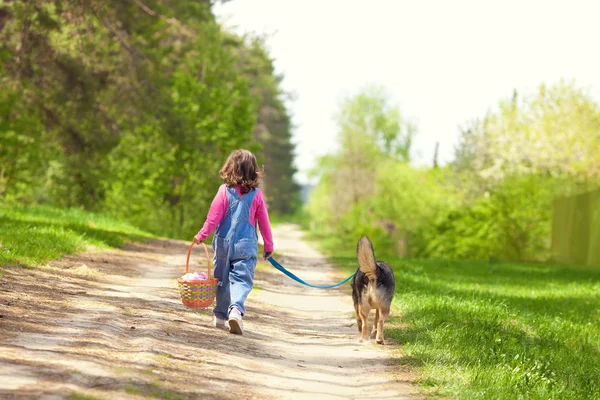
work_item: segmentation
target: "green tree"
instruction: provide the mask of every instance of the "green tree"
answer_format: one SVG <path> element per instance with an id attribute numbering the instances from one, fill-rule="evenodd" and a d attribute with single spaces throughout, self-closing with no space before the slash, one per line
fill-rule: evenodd
<path id="1" fill-rule="evenodd" d="M 337 117 L 339 130 L 338 137 L 339 149 L 334 153 L 321 158 L 314 172 L 321 180 L 311 195 L 307 212 L 315 230 L 343 241 L 353 240 L 362 233 L 369 233 L 374 243 L 385 243 L 387 248 L 393 247 L 391 233 L 387 230 L 391 216 L 385 212 L 390 210 L 387 204 L 382 204 L 391 199 L 384 187 L 388 182 L 384 179 L 389 169 L 406 165 L 409 159 L 410 148 L 415 131 L 414 126 L 402 120 L 396 107 L 392 106 L 386 93 L 379 87 L 369 87 L 356 95 L 343 100 Z"/>
<path id="2" fill-rule="evenodd" d="M 267 189 L 280 204 L 276 208 L 284 213 L 295 208 L 294 197 L 298 192 L 292 177 L 294 173 L 289 116 L 279 86 L 280 78 L 274 74 L 271 61 L 260 42 L 248 42 L 222 30 L 213 17 L 210 1 L 174 2 L 163 0 L 102 1 L 92 0 L 77 3 L 68 1 L 16 0 L 0 4 L 0 134 L 0 198 L 29 202 L 49 202 L 69 207 L 74 206 L 110 212 L 160 234 L 187 237 L 200 226 L 219 183 L 218 169 L 228 153 L 236 147 L 248 147 L 267 161 L 269 171 Z M 269 137 L 264 140 L 257 138 L 256 119 L 269 128 Z M 261 155 L 261 144 L 270 149 Z"/>
<path id="3" fill-rule="evenodd" d="M 339 150 L 336 155 L 336 166 L 333 172 L 333 190 L 336 194 L 338 203 L 336 209 L 336 214 L 342 214 L 372 194 L 374 190 L 374 179 L 377 169 L 378 162 L 388 158 L 402 162 L 409 162 L 410 149 L 415 131 L 414 125 L 402 120 L 397 107 L 391 105 L 389 97 L 381 87 L 370 86 L 354 96 L 345 98 L 340 106 L 340 110 L 337 116 L 339 131 L 338 136 Z"/>
<path id="4" fill-rule="evenodd" d="M 600 108 L 591 97 L 572 83 L 560 82 L 550 87 L 542 84 L 534 95 L 520 99 L 515 92 L 511 98 L 500 102 L 497 112 L 490 112 L 481 120 L 472 122 L 463 132 L 453 165 L 452 183 L 462 190 L 464 201 L 459 208 L 452 209 L 436 224 L 429 248 L 431 255 L 464 258 L 492 258 L 518 260 L 544 260 L 549 257 L 552 198 L 576 193 L 598 185 L 600 138 Z"/>
<path id="5" fill-rule="evenodd" d="M 534 96 L 518 99 L 515 93 L 511 99 L 500 102 L 498 111 L 489 113 L 483 120 L 474 122 L 469 128 L 463 131 L 461 143 L 457 151 L 457 166 L 462 170 L 476 171 L 481 178 L 491 183 L 501 181 L 506 175 L 535 173 L 548 174 L 553 176 L 567 178 L 580 182 L 588 180 L 597 182 L 600 172 L 600 163 L 597 156 L 600 152 L 600 108 L 591 96 L 571 83 L 562 81 L 552 86 L 541 85 Z"/>

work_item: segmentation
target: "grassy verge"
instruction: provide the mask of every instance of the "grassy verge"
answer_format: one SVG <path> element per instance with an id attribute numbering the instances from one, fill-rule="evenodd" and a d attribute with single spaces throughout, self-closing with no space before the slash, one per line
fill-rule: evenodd
<path id="1" fill-rule="evenodd" d="M 0 204 L 0 266 L 18 265 L 31 266 L 59 257 L 65 254 L 84 250 L 86 246 L 91 245 L 102 248 L 115 247 L 129 241 L 139 241 L 152 236 L 128 224 L 102 215 L 87 212 L 77 209 L 63 209 L 44 206 L 25 207 L 27 206 Z"/>
<path id="2" fill-rule="evenodd" d="M 417 366 L 421 373 L 420 384 L 431 394 L 449 395 L 461 399 L 600 399 L 600 268 L 518 264 L 493 264 L 478 262 L 418 261 L 390 258 L 396 277 L 396 294 L 390 327 L 385 333 L 403 345 L 405 361 Z M 351 271 L 357 267 L 355 257 L 338 257 L 331 260 Z"/>

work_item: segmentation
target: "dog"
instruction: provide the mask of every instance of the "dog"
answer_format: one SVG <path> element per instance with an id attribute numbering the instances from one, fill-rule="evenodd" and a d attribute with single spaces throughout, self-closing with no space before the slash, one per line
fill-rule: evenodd
<path id="1" fill-rule="evenodd" d="M 351 284 L 352 290 L 352 296 L 356 313 L 356 317 L 358 330 L 361 334 L 361 342 L 365 341 L 369 339 L 367 323 L 367 319 L 371 309 L 375 309 L 376 313 L 373 328 L 371 332 L 371 339 L 375 338 L 378 344 L 384 344 L 383 326 L 389 315 L 391 304 L 395 290 L 395 279 L 393 271 L 387 262 L 376 260 L 373 247 L 371 242 L 366 236 L 362 236 L 358 242 L 357 247 L 357 258 L 359 267 L 356 272 Z"/>

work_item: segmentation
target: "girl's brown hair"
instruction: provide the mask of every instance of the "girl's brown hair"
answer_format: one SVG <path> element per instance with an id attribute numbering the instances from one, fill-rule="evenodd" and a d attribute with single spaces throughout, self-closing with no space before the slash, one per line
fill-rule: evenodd
<path id="1" fill-rule="evenodd" d="M 251 190 L 256 189 L 259 185 L 258 179 L 262 176 L 263 170 L 259 169 L 256 158 L 252 152 L 244 149 L 240 149 L 232 152 L 228 157 L 222 168 L 220 169 L 219 174 L 224 181 L 228 188 L 236 185 L 240 185 L 242 194 L 248 193 Z"/>

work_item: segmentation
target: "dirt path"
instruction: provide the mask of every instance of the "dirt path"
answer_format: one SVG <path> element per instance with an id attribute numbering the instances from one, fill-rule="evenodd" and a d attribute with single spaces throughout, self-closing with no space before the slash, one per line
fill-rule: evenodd
<path id="1" fill-rule="evenodd" d="M 34 270 L 18 268 L 7 269 L 0 281 L 0 399 L 42 399 L 82 398 L 115 399 L 163 398 L 168 399 L 216 398 L 221 399 L 281 399 L 414 398 L 415 389 L 409 385 L 410 374 L 391 367 L 398 362 L 391 345 L 359 344 L 348 286 L 333 291 L 304 288 L 267 265 L 259 265 L 245 320 L 246 335 L 236 336 L 210 326 L 210 310 L 193 311 L 181 306 L 174 278 L 181 275 L 188 244 L 180 241 L 156 240 L 146 244 L 131 244 L 119 251 L 93 252 L 67 257 L 46 267 Z M 320 254 L 301 241 L 300 233 L 294 226 L 286 225 L 275 229 L 277 259 L 309 282 L 330 283 L 341 278 Z M 193 257 L 198 270 L 205 262 L 199 250 Z"/>

